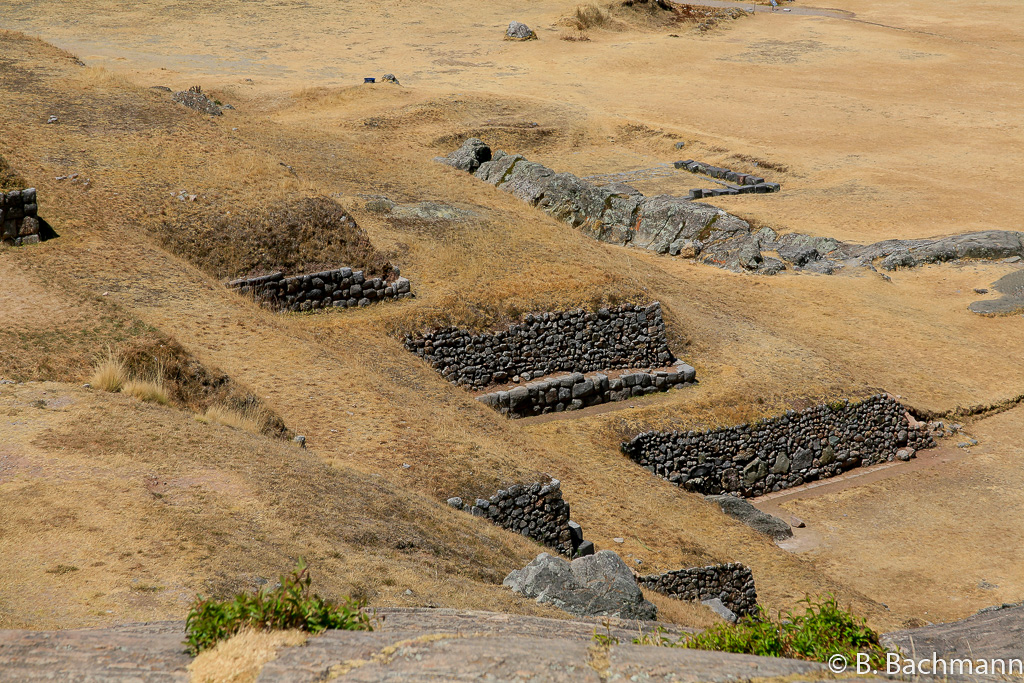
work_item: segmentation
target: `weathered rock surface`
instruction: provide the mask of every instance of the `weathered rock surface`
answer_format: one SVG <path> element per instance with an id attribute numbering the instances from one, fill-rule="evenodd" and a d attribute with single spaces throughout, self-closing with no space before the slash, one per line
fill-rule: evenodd
<path id="1" fill-rule="evenodd" d="M 491 150 L 483 141 L 477 138 L 470 138 L 464 142 L 461 147 L 445 157 L 439 157 L 435 160 L 457 169 L 472 173 L 476 171 L 481 164 L 491 160 Z"/>
<path id="2" fill-rule="evenodd" d="M 656 617 L 657 607 L 645 600 L 636 580 L 626 564 L 615 552 L 604 550 L 591 556 L 579 558 L 571 562 L 543 553 L 523 569 L 511 571 L 502 584 L 525 597 L 537 598 L 537 602 L 550 604 L 577 616 L 612 616 L 618 618 L 652 620 Z"/>
<path id="3" fill-rule="evenodd" d="M 1024 657 L 1024 603 L 1013 605 L 1005 605 L 983 610 L 963 620 L 945 624 L 937 624 L 889 633 L 883 636 L 883 642 L 891 646 L 898 646 L 903 652 L 929 656 L 934 652 L 939 658 L 966 657 L 973 659 L 1007 659 Z"/>
<path id="4" fill-rule="evenodd" d="M 789 524 L 775 516 L 765 513 L 753 506 L 749 501 L 735 496 L 725 495 L 712 495 L 705 498 L 709 501 L 718 504 L 724 513 L 757 531 L 770 537 L 775 540 L 782 540 L 792 537 L 793 533 Z"/>
<path id="5" fill-rule="evenodd" d="M 973 312 L 985 315 L 994 315 L 1011 314 L 1024 311 L 1024 270 L 1020 270 L 1002 277 L 991 286 L 1003 295 L 997 299 L 977 301 L 970 304 L 969 309 Z"/>
<path id="6" fill-rule="evenodd" d="M 910 240 L 889 240 L 867 245 L 840 242 L 832 238 L 793 233 L 780 236 L 768 228 L 754 232 L 747 222 L 718 208 L 683 197 L 664 195 L 649 198 L 628 185 L 617 183 L 599 186 L 568 173 L 559 173 L 519 155 L 492 151 L 480 140 L 472 137 L 451 155 L 437 160 L 473 173 L 478 178 L 529 203 L 598 240 L 696 260 L 735 271 L 772 275 L 787 269 L 827 275 L 849 267 L 872 267 L 877 259 L 885 270 L 960 259 L 994 259 L 1024 256 L 1024 233 L 994 230 L 932 239 Z M 773 192 L 779 187 L 758 177 L 737 174 L 726 169 L 719 169 L 724 177 L 743 182 L 744 191 Z M 764 255 L 775 250 L 780 258 Z"/>
<path id="7" fill-rule="evenodd" d="M 511 21 L 506 31 L 505 40 L 511 40 L 522 41 L 536 39 L 536 33 L 526 25 L 517 21 Z"/>

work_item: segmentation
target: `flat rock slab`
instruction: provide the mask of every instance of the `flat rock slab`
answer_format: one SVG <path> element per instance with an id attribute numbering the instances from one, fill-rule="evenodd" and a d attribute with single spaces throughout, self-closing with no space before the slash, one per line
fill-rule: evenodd
<path id="1" fill-rule="evenodd" d="M 1024 310 L 1024 270 L 1019 270 L 1005 276 L 993 284 L 993 288 L 1002 294 L 1002 298 L 978 301 L 970 304 L 969 309 L 973 312 L 984 315 L 1012 314 Z"/>
<path id="2" fill-rule="evenodd" d="M 33 631 L 0 631 L 0 683 L 26 683 L 36 681 L 86 681 L 93 683 L 188 683 L 189 677 L 186 667 L 192 661 L 185 649 L 183 623 L 174 622 L 155 625 L 143 625 L 105 629 L 39 632 Z"/>
<path id="3" fill-rule="evenodd" d="M 894 632 L 884 635 L 884 642 L 897 646 L 905 653 L 921 653 L 928 657 L 934 652 L 940 658 L 965 657 L 972 659 L 999 659 L 1006 660 L 1024 657 L 1024 603 L 1013 606 L 985 610 L 960 621 Z"/>

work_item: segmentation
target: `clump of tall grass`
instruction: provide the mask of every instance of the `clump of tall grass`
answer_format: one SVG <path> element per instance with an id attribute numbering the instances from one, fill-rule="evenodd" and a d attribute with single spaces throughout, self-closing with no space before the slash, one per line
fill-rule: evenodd
<path id="1" fill-rule="evenodd" d="M 254 433 L 261 433 L 269 417 L 268 411 L 263 407 L 250 404 L 241 409 L 224 404 L 215 404 L 208 407 L 197 419 L 202 422 L 210 422 Z"/>
<path id="2" fill-rule="evenodd" d="M 106 359 L 100 361 L 95 368 L 93 373 L 89 380 L 89 384 L 93 387 L 104 391 L 113 392 L 120 392 L 128 380 L 127 372 L 122 360 L 109 349 Z"/>

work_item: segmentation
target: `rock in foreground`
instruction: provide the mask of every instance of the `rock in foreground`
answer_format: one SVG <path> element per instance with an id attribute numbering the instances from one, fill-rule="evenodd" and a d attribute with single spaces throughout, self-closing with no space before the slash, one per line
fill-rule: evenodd
<path id="1" fill-rule="evenodd" d="M 657 608 L 645 599 L 633 575 L 623 560 L 614 552 L 606 550 L 591 556 L 579 558 L 571 562 L 543 553 L 523 569 L 511 571 L 502 584 L 525 597 L 536 598 L 538 603 L 548 603 L 576 616 L 604 616 L 631 619 L 652 620 L 656 618 Z"/>

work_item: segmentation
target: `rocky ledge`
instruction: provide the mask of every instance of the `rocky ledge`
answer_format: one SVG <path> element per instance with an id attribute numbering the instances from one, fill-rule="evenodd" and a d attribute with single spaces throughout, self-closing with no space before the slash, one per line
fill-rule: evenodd
<path id="1" fill-rule="evenodd" d="M 669 195 L 647 197 L 629 185 L 614 182 L 600 187 L 569 173 L 559 173 L 519 155 L 493 150 L 481 139 L 469 138 L 458 150 L 435 160 L 471 174 L 599 240 L 695 260 L 731 270 L 771 275 L 786 270 L 831 274 L 845 268 L 860 267 L 875 269 L 875 261 L 885 270 L 963 259 L 1001 259 L 1024 258 L 1024 232 L 992 230 L 940 238 L 913 240 L 889 240 L 867 245 L 840 242 L 832 238 L 793 233 L 781 235 L 768 227 L 755 231 L 747 221 L 711 205 Z"/>

